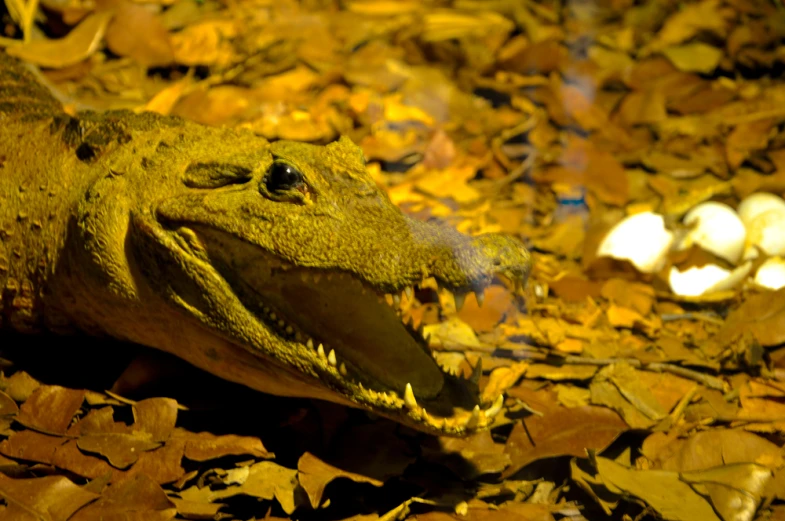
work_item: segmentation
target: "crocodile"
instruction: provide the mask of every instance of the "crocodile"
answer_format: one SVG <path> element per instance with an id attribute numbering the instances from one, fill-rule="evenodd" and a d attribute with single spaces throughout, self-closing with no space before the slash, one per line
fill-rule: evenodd
<path id="1" fill-rule="evenodd" d="M 166 351 L 217 376 L 274 395 L 322 399 L 370 411 L 416 429 L 439 435 L 462 436 L 491 426 L 503 406 L 502 399 L 480 404 L 476 374 L 466 378 L 440 368 L 419 328 L 402 319 L 398 303 L 429 279 L 452 293 L 458 305 L 471 293 L 481 302 L 484 289 L 498 276 L 518 292 L 529 278 L 530 254 L 517 238 L 500 234 L 464 235 L 448 225 L 415 219 L 403 213 L 369 175 L 362 150 L 345 137 L 325 145 L 267 140 L 248 130 L 203 126 L 180 118 L 147 112 L 117 111 L 69 113 L 22 62 L 0 53 L 0 332 L 80 334 L 115 338 Z"/>

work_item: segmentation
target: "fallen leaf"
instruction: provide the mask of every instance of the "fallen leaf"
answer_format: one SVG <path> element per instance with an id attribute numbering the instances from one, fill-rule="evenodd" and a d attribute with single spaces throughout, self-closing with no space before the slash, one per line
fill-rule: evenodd
<path id="1" fill-rule="evenodd" d="M 19 413 L 16 418 L 18 422 L 32 429 L 51 434 L 65 434 L 72 419 L 81 406 L 85 395 L 84 391 L 68 389 L 60 386 L 41 386 L 35 390 L 29 398 L 21 405 Z"/>
<path id="2" fill-rule="evenodd" d="M 119 485 L 112 485 L 107 488 L 99 499 L 76 513 L 69 521 L 117 520 L 130 521 L 167 521 L 174 518 L 177 513 L 177 508 L 158 484 L 145 475 L 137 475 Z"/>
<path id="3" fill-rule="evenodd" d="M 593 406 L 586 406 L 569 409 L 562 407 L 540 416 L 536 415 L 526 418 L 514 426 L 505 446 L 505 452 L 510 456 L 512 464 L 504 473 L 505 478 L 511 476 L 529 464 L 540 459 L 569 455 L 583 458 L 587 456 L 587 450 L 602 451 L 622 433 L 629 429 L 626 423 L 614 412 L 606 408 Z"/>
<path id="4" fill-rule="evenodd" d="M 63 38 L 58 40 L 49 40 L 45 39 L 27 42 L 6 48 L 6 52 L 10 55 L 44 67 L 61 68 L 76 64 L 89 57 L 97 51 L 106 31 L 107 27 L 113 16 L 111 12 L 104 11 L 91 14 L 83 20 Z"/>
<path id="5" fill-rule="evenodd" d="M 359 483 L 367 483 L 380 488 L 384 482 L 369 477 L 342 470 L 327 463 L 307 452 L 305 452 L 300 458 L 298 462 L 298 479 L 300 484 L 308 495 L 312 508 L 316 509 L 321 505 L 324 492 L 327 485 L 334 480 L 340 478 L 346 478 Z"/>
<path id="6" fill-rule="evenodd" d="M 0 514 L 5 519 L 17 521 L 38 521 L 42 520 L 61 521 L 68 521 L 76 511 L 97 498 L 97 494 L 87 491 L 72 482 L 64 476 L 51 476 L 28 479 L 12 479 L 0 473 L 0 492 L 7 506 Z"/>
<path id="7" fill-rule="evenodd" d="M 677 472 L 636 470 L 625 467 L 609 459 L 598 457 L 596 463 L 599 476 L 610 491 L 619 494 L 629 494 L 645 502 L 653 509 L 664 518 L 679 521 L 694 521 L 700 519 L 704 521 L 722 521 L 715 513 L 710 502 L 697 493 L 686 483 L 681 480 Z"/>

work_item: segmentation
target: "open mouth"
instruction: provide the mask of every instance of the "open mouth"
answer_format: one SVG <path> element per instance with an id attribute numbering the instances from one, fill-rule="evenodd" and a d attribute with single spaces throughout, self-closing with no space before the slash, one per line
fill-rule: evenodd
<path id="1" fill-rule="evenodd" d="M 265 329 L 273 334 L 280 346 L 273 356 L 278 364 L 300 366 L 308 364 L 324 385 L 352 402 L 389 416 L 407 416 L 411 421 L 441 432 L 464 432 L 488 426 L 501 409 L 502 395 L 488 408 L 483 411 L 478 404 L 476 379 L 465 379 L 443 372 L 432 356 L 421 330 L 406 322 L 399 306 L 402 299 L 412 299 L 419 281 L 382 290 L 346 271 L 335 271 L 294 266 L 269 253 L 227 234 L 197 224 L 175 229 L 172 236 L 189 257 L 208 262 L 219 276 L 225 280 L 239 302 Z M 456 291 L 456 301 L 459 305 L 468 292 Z"/>

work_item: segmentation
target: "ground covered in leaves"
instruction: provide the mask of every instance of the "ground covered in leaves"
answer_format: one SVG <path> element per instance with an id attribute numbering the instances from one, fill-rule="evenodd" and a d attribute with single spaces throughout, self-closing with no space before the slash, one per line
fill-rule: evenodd
<path id="1" fill-rule="evenodd" d="M 47 356 L 29 356 L 28 338 L 2 339 L 7 362 L 0 386 L 0 520 L 320 519 L 519 520 L 576 519 L 785 520 L 785 290 L 762 289 L 747 278 L 700 296 L 678 297 L 668 285 L 669 270 L 716 264 L 732 270 L 732 263 L 697 245 L 668 254 L 662 265 L 643 273 L 629 262 L 596 255 L 607 230 L 628 215 L 655 211 L 675 231 L 686 211 L 709 199 L 735 206 L 752 192 L 785 193 L 785 11 L 778 1 L 753 0 L 546 2 L 523 0 L 355 1 L 185 0 L 5 0 L 3 48 L 35 66 L 68 110 L 127 108 L 178 115 L 210 125 L 243 126 L 264 136 L 324 143 L 346 134 L 364 149 L 371 173 L 403 210 L 423 219 L 441 219 L 468 233 L 505 232 L 519 237 L 534 249 L 535 266 L 526 295 L 514 295 L 500 281 L 486 292 L 482 308 L 471 296 L 461 309 L 436 287 L 403 301 L 406 313 L 425 326 L 440 364 L 467 376 L 481 359 L 483 396 L 489 401 L 505 391 L 505 409 L 494 430 L 465 439 L 437 439 L 330 404 L 264 397 L 163 360 L 137 359 L 114 386 L 105 344 L 86 352 L 50 338 Z"/>

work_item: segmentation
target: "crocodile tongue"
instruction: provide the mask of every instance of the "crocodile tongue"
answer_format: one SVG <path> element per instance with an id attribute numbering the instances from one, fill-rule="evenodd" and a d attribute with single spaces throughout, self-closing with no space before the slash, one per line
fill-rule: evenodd
<path id="1" fill-rule="evenodd" d="M 411 384 L 418 398 L 431 398 L 436 396 L 444 385 L 443 373 L 431 356 L 423 349 L 407 330 L 394 310 L 369 289 L 363 287 L 362 283 L 347 275 L 313 278 L 307 269 L 276 270 L 275 275 L 265 280 L 255 279 L 254 287 L 269 306 L 280 311 L 283 316 L 313 338 L 316 344 L 323 343 L 326 350 L 334 349 L 339 360 L 348 360 L 370 382 L 377 382 L 402 394 L 407 383 Z"/>

